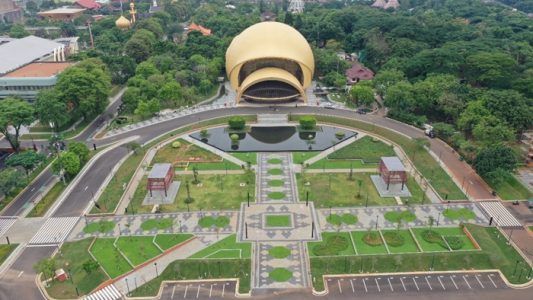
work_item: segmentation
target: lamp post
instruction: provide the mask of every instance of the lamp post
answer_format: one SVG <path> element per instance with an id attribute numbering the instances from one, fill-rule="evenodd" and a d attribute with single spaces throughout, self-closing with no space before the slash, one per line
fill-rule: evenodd
<path id="1" fill-rule="evenodd" d="M 119 230 L 119 237 L 121 234 L 121 228 L 120 223 L 117 223 Z"/>
<path id="2" fill-rule="evenodd" d="M 129 296 L 130 292 L 128 281 L 128 278 L 125 278 L 126 285 L 127 287 L 127 292 Z"/>
<path id="3" fill-rule="evenodd" d="M 159 275 L 158 274 L 157 262 L 154 262 L 155 269 L 156 273 L 156 279 Z"/>
<path id="4" fill-rule="evenodd" d="M 379 215 L 376 215 L 376 231 L 378 228 L 378 221 Z"/>

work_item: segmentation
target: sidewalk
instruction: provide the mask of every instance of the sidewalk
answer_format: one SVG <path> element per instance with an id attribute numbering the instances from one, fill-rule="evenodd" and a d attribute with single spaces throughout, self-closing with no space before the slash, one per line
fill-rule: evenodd
<path id="1" fill-rule="evenodd" d="M 350 138 L 321 152 L 317 155 L 305 161 L 304 160 L 304 165 L 311 165 L 316 162 L 322 159 L 327 157 L 328 155 L 341 149 L 351 144 L 366 135 L 365 133 L 359 132 L 357 135 Z"/>
<path id="2" fill-rule="evenodd" d="M 226 160 L 234 163 L 240 166 L 246 166 L 246 163 L 235 157 L 223 151 L 204 143 L 192 138 L 188 135 L 184 135 L 180 137 L 186 141 L 197 146 L 215 154 L 221 157 Z"/>

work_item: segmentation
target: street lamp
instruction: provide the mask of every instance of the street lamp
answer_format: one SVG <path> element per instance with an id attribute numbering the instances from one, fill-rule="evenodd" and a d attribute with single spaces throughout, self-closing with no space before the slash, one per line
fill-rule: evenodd
<path id="1" fill-rule="evenodd" d="M 128 283 L 128 278 L 125 278 L 125 280 L 127 288 L 127 293 L 129 296 L 130 292 L 130 291 Z"/>
<path id="2" fill-rule="evenodd" d="M 120 223 L 117 223 L 119 230 L 119 237 L 121 234 L 121 228 Z"/>
<path id="3" fill-rule="evenodd" d="M 158 277 L 158 273 L 157 262 L 154 262 L 155 269 L 156 273 L 156 277 Z"/>

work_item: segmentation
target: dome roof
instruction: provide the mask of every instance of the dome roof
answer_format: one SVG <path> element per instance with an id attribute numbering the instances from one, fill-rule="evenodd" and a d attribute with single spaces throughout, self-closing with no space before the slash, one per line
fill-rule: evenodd
<path id="1" fill-rule="evenodd" d="M 130 27 L 130 25 L 131 25 L 129 20 L 123 16 L 120 16 L 116 21 L 115 23 L 117 27 L 122 28 L 120 29 L 125 29 Z"/>
<path id="2" fill-rule="evenodd" d="M 258 59 L 269 58 L 276 58 L 290 60 L 298 63 L 302 69 L 303 75 L 303 88 L 310 86 L 314 71 L 314 60 L 311 48 L 306 40 L 297 30 L 290 26 L 283 23 L 275 22 L 261 22 L 247 28 L 233 39 L 226 52 L 226 71 L 233 88 L 238 89 L 238 76 L 240 68 L 244 63 Z M 288 81 L 294 81 L 291 79 L 283 78 Z"/>

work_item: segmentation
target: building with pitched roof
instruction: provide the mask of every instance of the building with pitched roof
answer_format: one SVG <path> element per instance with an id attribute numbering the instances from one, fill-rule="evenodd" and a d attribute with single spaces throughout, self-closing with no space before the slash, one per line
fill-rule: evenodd
<path id="1" fill-rule="evenodd" d="M 63 8 L 58 8 L 46 11 L 40 12 L 37 14 L 42 17 L 53 20 L 62 21 L 72 21 L 82 15 L 82 13 L 87 9 L 83 8 L 79 8 L 61 7 Z"/>
<path id="2" fill-rule="evenodd" d="M 74 6 L 85 9 L 92 10 L 97 10 L 101 8 L 102 6 L 102 5 L 94 0 L 77 0 Z"/>
<path id="3" fill-rule="evenodd" d="M 211 35 L 211 29 L 209 29 L 197 24 L 194 22 L 193 22 L 188 26 L 187 30 L 187 34 L 188 33 L 195 31 L 202 33 L 202 35 L 207 36 Z"/>
<path id="4" fill-rule="evenodd" d="M 351 67 L 345 71 L 345 75 L 347 79 L 348 84 L 352 85 L 362 80 L 372 80 L 374 77 L 374 72 L 360 63 L 356 62 L 354 63 L 353 63 Z"/>
<path id="5" fill-rule="evenodd" d="M 23 18 L 23 10 L 19 7 L 16 4 L 13 0 L 0 0 L 0 23 L 13 23 L 21 21 Z"/>

